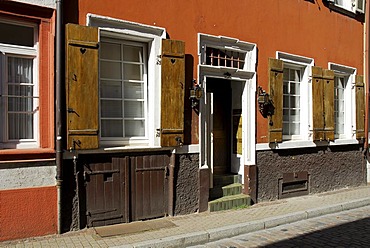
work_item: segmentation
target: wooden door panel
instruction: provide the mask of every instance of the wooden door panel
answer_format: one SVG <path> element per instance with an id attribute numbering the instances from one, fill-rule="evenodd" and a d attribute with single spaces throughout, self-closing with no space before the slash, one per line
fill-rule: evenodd
<path id="1" fill-rule="evenodd" d="M 165 154 L 160 155 L 135 156 L 130 158 L 131 166 L 131 175 L 133 182 L 133 186 L 131 193 L 131 210 L 132 220 L 141 220 L 165 216 L 167 214 L 168 206 L 168 200 L 167 166 L 169 163 L 169 155 Z"/>
<path id="2" fill-rule="evenodd" d="M 126 164 L 124 158 L 118 159 L 113 158 L 112 163 L 93 163 L 85 166 L 85 172 L 84 170 L 86 190 L 86 204 L 87 226 L 100 226 L 120 223 L 128 221 L 127 214 L 127 204 L 125 204 L 126 199 L 125 194 L 127 184 L 124 182 L 127 180 L 126 173 Z"/>

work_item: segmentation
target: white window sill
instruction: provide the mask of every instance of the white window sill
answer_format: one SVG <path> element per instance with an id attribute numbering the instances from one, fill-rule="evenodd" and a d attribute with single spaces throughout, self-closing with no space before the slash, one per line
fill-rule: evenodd
<path id="1" fill-rule="evenodd" d="M 359 144 L 358 140 L 354 139 L 336 139 L 335 141 L 327 143 L 329 142 L 324 141 L 320 142 L 306 141 L 285 141 L 281 143 L 270 143 L 272 144 L 266 143 L 260 143 L 256 144 L 256 150 L 259 151 L 265 150 L 284 149 L 303 148 L 312 147 L 329 146 L 342 145 Z"/>

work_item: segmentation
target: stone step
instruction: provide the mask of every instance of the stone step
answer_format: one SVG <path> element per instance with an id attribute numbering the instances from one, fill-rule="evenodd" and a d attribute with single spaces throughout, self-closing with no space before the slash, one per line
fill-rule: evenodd
<path id="1" fill-rule="evenodd" d="M 238 183 L 234 183 L 222 187 L 222 191 L 223 195 L 221 196 L 226 196 L 237 195 L 242 193 L 242 184 Z"/>
<path id="2" fill-rule="evenodd" d="M 211 201 L 208 204 L 208 208 L 210 212 L 218 211 L 227 210 L 240 207 L 249 206 L 250 206 L 251 202 L 250 197 L 251 196 L 243 194 L 240 194 L 236 195 L 227 196 Z"/>
<path id="3" fill-rule="evenodd" d="M 214 175 L 213 178 L 213 183 L 214 187 L 217 186 L 223 187 L 224 186 L 235 183 L 239 183 L 240 182 L 239 175 L 231 174 L 226 174 L 224 175 Z"/>

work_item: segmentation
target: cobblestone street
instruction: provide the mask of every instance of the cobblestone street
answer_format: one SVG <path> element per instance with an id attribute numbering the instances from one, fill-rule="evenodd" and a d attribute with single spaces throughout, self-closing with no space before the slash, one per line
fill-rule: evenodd
<path id="1" fill-rule="evenodd" d="M 250 247 L 369 247 L 370 241 L 370 206 L 351 210 L 310 219 L 288 224 L 265 230 L 221 240 L 196 247 L 213 247 L 217 248 Z"/>

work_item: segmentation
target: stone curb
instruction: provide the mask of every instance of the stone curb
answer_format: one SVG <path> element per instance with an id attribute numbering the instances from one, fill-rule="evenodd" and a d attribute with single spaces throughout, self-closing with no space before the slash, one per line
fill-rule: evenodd
<path id="1" fill-rule="evenodd" d="M 298 221 L 335 213 L 358 208 L 370 205 L 370 198 L 363 198 L 365 199 L 351 201 L 340 204 L 330 205 L 329 206 L 296 212 L 289 214 L 272 217 L 250 222 L 242 223 L 196 232 L 184 234 L 159 239 L 155 239 L 129 245 L 115 246 L 117 248 L 139 248 L 174 247 L 185 247 L 197 245 L 235 236 L 270 228 L 285 224 L 293 223 Z"/>

